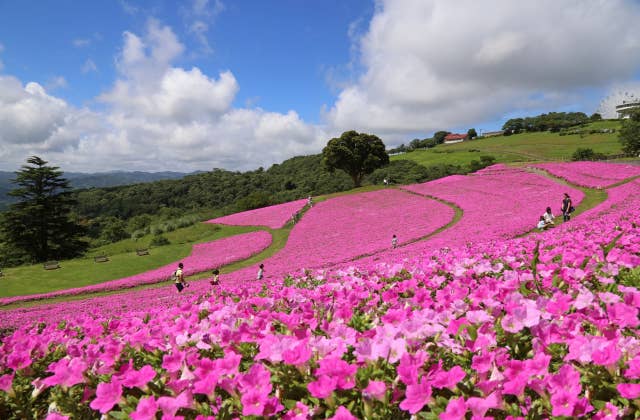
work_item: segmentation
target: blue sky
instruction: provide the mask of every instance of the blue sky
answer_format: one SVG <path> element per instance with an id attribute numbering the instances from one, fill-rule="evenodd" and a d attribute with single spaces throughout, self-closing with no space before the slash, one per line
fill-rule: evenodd
<path id="1" fill-rule="evenodd" d="M 147 170 L 207 170 L 217 167 L 233 170 L 247 170 L 280 162 L 295 155 L 319 153 L 329 139 L 350 128 L 379 135 L 388 146 L 430 136 L 437 130 L 464 131 L 471 127 L 484 131 L 498 129 L 507 118 L 551 111 L 595 112 L 605 96 L 604 111 L 610 109 L 624 91 L 637 92 L 640 75 L 640 8 L 638 0 L 545 0 L 516 2 L 501 0 L 447 2 L 443 0 L 255 1 L 242 0 L 124 1 L 83 2 L 66 0 L 0 0 L 0 170 L 15 170 L 33 153 L 68 171 Z"/>

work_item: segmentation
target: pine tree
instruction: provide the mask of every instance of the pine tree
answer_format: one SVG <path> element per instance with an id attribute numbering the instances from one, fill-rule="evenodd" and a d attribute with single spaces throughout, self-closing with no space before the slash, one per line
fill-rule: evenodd
<path id="1" fill-rule="evenodd" d="M 71 258 L 82 254 L 89 245 L 81 238 L 85 233 L 85 229 L 73 221 L 71 215 L 75 202 L 70 193 L 71 189 L 67 180 L 62 177 L 63 173 L 58 167 L 47 166 L 47 162 L 36 156 L 27 159 L 28 165 L 23 165 L 13 181 L 19 187 L 8 193 L 12 196 L 18 197 L 19 202 L 12 204 L 3 215 L 0 230 L 6 247 L 9 251 L 9 257 L 20 262 L 43 262 L 49 260 Z"/>

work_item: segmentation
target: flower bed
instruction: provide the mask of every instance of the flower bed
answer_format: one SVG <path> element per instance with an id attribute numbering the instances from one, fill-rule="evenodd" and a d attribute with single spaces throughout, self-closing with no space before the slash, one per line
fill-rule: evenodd
<path id="1" fill-rule="evenodd" d="M 429 241 L 431 246 L 438 247 L 462 245 L 468 242 L 484 241 L 496 238 L 506 239 L 532 230 L 547 207 L 552 207 L 558 214 L 564 191 L 568 192 L 573 199 L 573 203 L 577 207 L 584 197 L 584 193 L 579 190 L 561 185 L 545 177 L 522 170 L 501 165 L 494 165 L 471 176 L 456 175 L 425 183 L 402 187 L 417 193 L 435 197 L 454 203 L 462 209 L 463 217 L 457 224 Z"/>
<path id="2" fill-rule="evenodd" d="M 640 166 L 624 164 L 615 164 L 600 162 L 569 162 L 564 163 L 546 163 L 531 165 L 533 167 L 543 169 L 554 175 L 562 178 L 577 185 L 594 188 L 604 188 L 626 179 L 640 175 Z"/>
<path id="3" fill-rule="evenodd" d="M 191 254 L 180 261 L 184 264 L 184 274 L 189 275 L 219 267 L 248 258 L 267 248 L 271 244 L 272 238 L 268 232 L 257 231 L 229 237 L 206 243 L 194 245 Z M 61 296 L 70 296 L 132 288 L 137 286 L 167 281 L 176 268 L 178 261 L 159 268 L 135 275 L 120 279 L 82 287 L 62 290 L 48 293 L 20 296 L 0 299 L 0 305 L 6 305 L 12 303 L 25 301 L 46 299 Z"/>
<path id="4" fill-rule="evenodd" d="M 207 223 L 246 226 L 266 226 L 275 229 L 281 228 L 291 219 L 293 215 L 304 207 L 307 202 L 306 200 L 297 200 L 295 201 L 256 209 L 233 214 L 213 219 L 206 222 Z"/>
<path id="5" fill-rule="evenodd" d="M 65 323 L 24 326 L 3 339 L 0 348 L 0 413 L 54 419 L 98 417 L 101 413 L 116 418 L 148 419 L 160 414 L 166 418 L 234 418 L 242 416 L 273 416 L 289 419 L 407 418 L 434 415 L 444 419 L 475 417 L 547 418 L 553 416 L 612 418 L 637 415 L 640 390 L 640 341 L 638 337 L 640 290 L 632 286 L 639 280 L 628 270 L 640 264 L 640 200 L 637 183 L 616 193 L 628 195 L 613 206 L 604 206 L 590 217 L 577 218 L 565 227 L 513 240 L 497 240 L 399 258 L 376 264 L 355 264 L 351 267 L 265 283 L 225 284 L 214 293 L 197 299 L 180 296 L 182 302 L 135 312 L 136 296 L 131 293 L 120 318 L 76 314 Z"/>

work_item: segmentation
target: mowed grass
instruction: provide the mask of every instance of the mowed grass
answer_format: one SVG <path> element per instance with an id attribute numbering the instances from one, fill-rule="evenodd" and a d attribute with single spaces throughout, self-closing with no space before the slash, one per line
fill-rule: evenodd
<path id="1" fill-rule="evenodd" d="M 497 162 L 507 163 L 518 162 L 569 160 L 577 148 L 590 148 L 595 152 L 610 155 L 620 154 L 622 152 L 617 133 L 600 133 L 588 134 L 589 130 L 611 128 L 618 129 L 621 124 L 617 121 L 601 121 L 575 129 L 583 131 L 583 134 L 567 135 L 562 136 L 557 133 L 544 132 L 524 133 L 508 136 L 492 137 L 448 145 L 439 145 L 434 148 L 415 151 L 398 155 L 392 156 L 390 160 L 397 160 L 408 159 L 425 166 L 442 163 L 466 166 L 473 160 L 480 160 L 480 156 L 494 156 Z"/>
<path id="2" fill-rule="evenodd" d="M 163 234 L 171 243 L 167 245 L 149 248 L 150 255 L 139 256 L 134 252 L 138 248 L 147 248 L 150 238 L 144 237 L 137 241 L 126 240 L 91 250 L 86 257 L 62 261 L 60 263 L 61 268 L 53 270 L 45 270 L 42 264 L 23 266 L 3 269 L 4 276 L 0 278 L 0 297 L 5 297 L 41 293 L 96 284 L 145 272 L 179 260 L 189 255 L 194 244 L 211 241 L 247 232 L 263 229 L 258 227 L 226 226 L 198 223 L 192 226 Z M 97 263 L 93 260 L 95 255 L 107 255 L 110 261 Z"/>

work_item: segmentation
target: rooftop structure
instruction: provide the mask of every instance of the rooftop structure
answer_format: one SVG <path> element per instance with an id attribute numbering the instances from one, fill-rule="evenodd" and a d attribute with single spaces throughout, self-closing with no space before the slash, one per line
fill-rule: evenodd
<path id="1" fill-rule="evenodd" d="M 623 118 L 629 118 L 631 111 L 635 109 L 640 109 L 640 98 L 634 98 L 633 95 L 630 98 L 622 101 L 622 104 L 618 105 L 615 107 L 618 118 L 622 119 Z"/>

